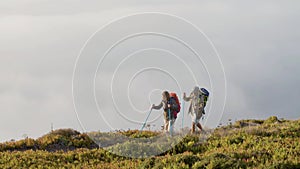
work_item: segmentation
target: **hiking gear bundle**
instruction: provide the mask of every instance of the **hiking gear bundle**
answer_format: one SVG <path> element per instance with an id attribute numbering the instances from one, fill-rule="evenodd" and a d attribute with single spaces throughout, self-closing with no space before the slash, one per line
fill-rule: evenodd
<path id="1" fill-rule="evenodd" d="M 207 89 L 203 88 L 200 89 L 200 90 L 202 94 L 208 97 L 209 95 L 209 93 Z"/>
<path id="2" fill-rule="evenodd" d="M 178 114 L 180 112 L 181 108 L 180 103 L 178 97 L 176 93 L 170 93 L 170 97 L 172 97 L 169 99 L 174 99 L 177 105 L 177 109 L 175 110 Z"/>
<path id="3" fill-rule="evenodd" d="M 204 103 L 206 106 L 206 102 L 208 101 L 209 94 L 208 90 L 204 89 L 206 88 L 201 88 L 200 90 L 204 97 Z M 204 107 L 205 107 L 205 106 L 204 105 Z"/>
<path id="4" fill-rule="evenodd" d="M 200 88 L 200 94 L 198 100 L 198 104 L 202 104 L 203 102 L 203 108 L 205 108 L 206 104 L 208 100 L 209 94 L 208 90 L 204 88 Z M 201 113 L 205 114 L 205 113 L 204 109 L 203 112 Z"/>

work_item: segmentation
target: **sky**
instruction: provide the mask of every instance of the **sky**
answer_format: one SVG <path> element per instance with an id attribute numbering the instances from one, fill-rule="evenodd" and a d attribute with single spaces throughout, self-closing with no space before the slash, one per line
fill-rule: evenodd
<path id="1" fill-rule="evenodd" d="M 298 21 L 300 16 L 300 2 L 291 0 L 281 1 L 213 1 L 159 1 L 143 2 L 135 0 L 125 2 L 119 1 L 91 1 L 87 2 L 66 0 L 18 1 L 0 1 L 0 140 L 20 139 L 25 135 L 36 138 L 50 131 L 52 122 L 54 128 L 73 128 L 79 131 L 101 130 L 106 131 L 117 129 L 139 128 L 144 120 L 152 103 L 159 104 L 162 90 L 176 91 L 180 96 L 184 92 L 189 93 L 196 84 L 207 87 L 212 93 L 208 103 L 206 119 L 202 122 L 212 127 L 219 123 L 225 123 L 230 119 L 263 119 L 273 115 L 288 119 L 299 119 L 300 107 L 298 103 L 300 79 L 300 55 L 300 25 Z M 105 51 L 113 44 L 129 33 L 137 33 L 141 30 L 154 31 L 178 36 L 193 47 L 201 55 L 200 60 L 185 46 L 177 41 L 162 36 L 145 35 L 126 40 L 114 49 L 100 62 Z M 149 120 L 158 127 L 163 123 L 161 111 L 153 111 Z M 190 119 L 185 113 L 184 125 L 189 127 Z M 182 124 L 180 116 L 177 121 L 178 128 Z M 197 32 L 187 21 L 201 30 Z M 151 13 L 151 15 L 135 15 L 145 13 Z M 186 110 L 189 103 L 185 103 Z"/>

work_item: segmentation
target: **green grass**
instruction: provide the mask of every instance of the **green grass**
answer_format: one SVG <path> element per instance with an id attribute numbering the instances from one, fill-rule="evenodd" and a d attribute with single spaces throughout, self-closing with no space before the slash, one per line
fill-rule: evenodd
<path id="1" fill-rule="evenodd" d="M 155 157 L 132 159 L 128 157 L 124 157 L 113 154 L 101 148 L 96 148 L 97 146 L 86 134 L 82 134 L 70 129 L 60 129 L 47 134 L 35 140 L 29 138 L 14 142 L 8 142 L 0 144 L 0 168 L 275 168 L 300 168 L 300 120 L 278 120 L 275 116 L 265 120 L 241 120 L 232 125 L 218 128 L 212 134 L 205 142 L 200 141 L 199 135 L 188 135 L 184 137 L 182 141 L 170 150 Z M 158 135 L 161 133 L 146 131 L 141 133 L 136 130 L 134 131 L 119 131 L 115 133 L 92 133 L 102 136 L 102 139 L 117 133 L 132 138 L 150 138 Z M 117 145 L 125 147 L 131 145 L 127 142 Z"/>

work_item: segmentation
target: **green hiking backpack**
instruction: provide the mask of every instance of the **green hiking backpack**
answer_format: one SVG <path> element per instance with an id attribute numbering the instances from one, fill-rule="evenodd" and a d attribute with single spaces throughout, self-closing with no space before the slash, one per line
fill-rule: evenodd
<path id="1" fill-rule="evenodd" d="M 198 100 L 199 104 L 203 103 L 204 105 L 203 104 L 204 108 L 203 106 L 204 109 L 208 100 L 209 94 L 208 90 L 204 89 L 206 88 L 201 88 L 200 90 L 200 94 Z M 203 111 L 203 114 L 205 114 L 205 111 Z"/>

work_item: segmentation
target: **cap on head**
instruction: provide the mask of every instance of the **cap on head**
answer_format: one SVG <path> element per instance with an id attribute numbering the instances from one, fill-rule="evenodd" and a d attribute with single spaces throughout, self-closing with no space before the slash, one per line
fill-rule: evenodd
<path id="1" fill-rule="evenodd" d="M 163 99 L 166 100 L 170 99 L 170 95 L 168 91 L 165 91 L 161 94 L 163 95 Z"/>
<path id="2" fill-rule="evenodd" d="M 198 86 L 195 86 L 194 89 L 194 91 L 199 91 L 200 90 Z"/>

